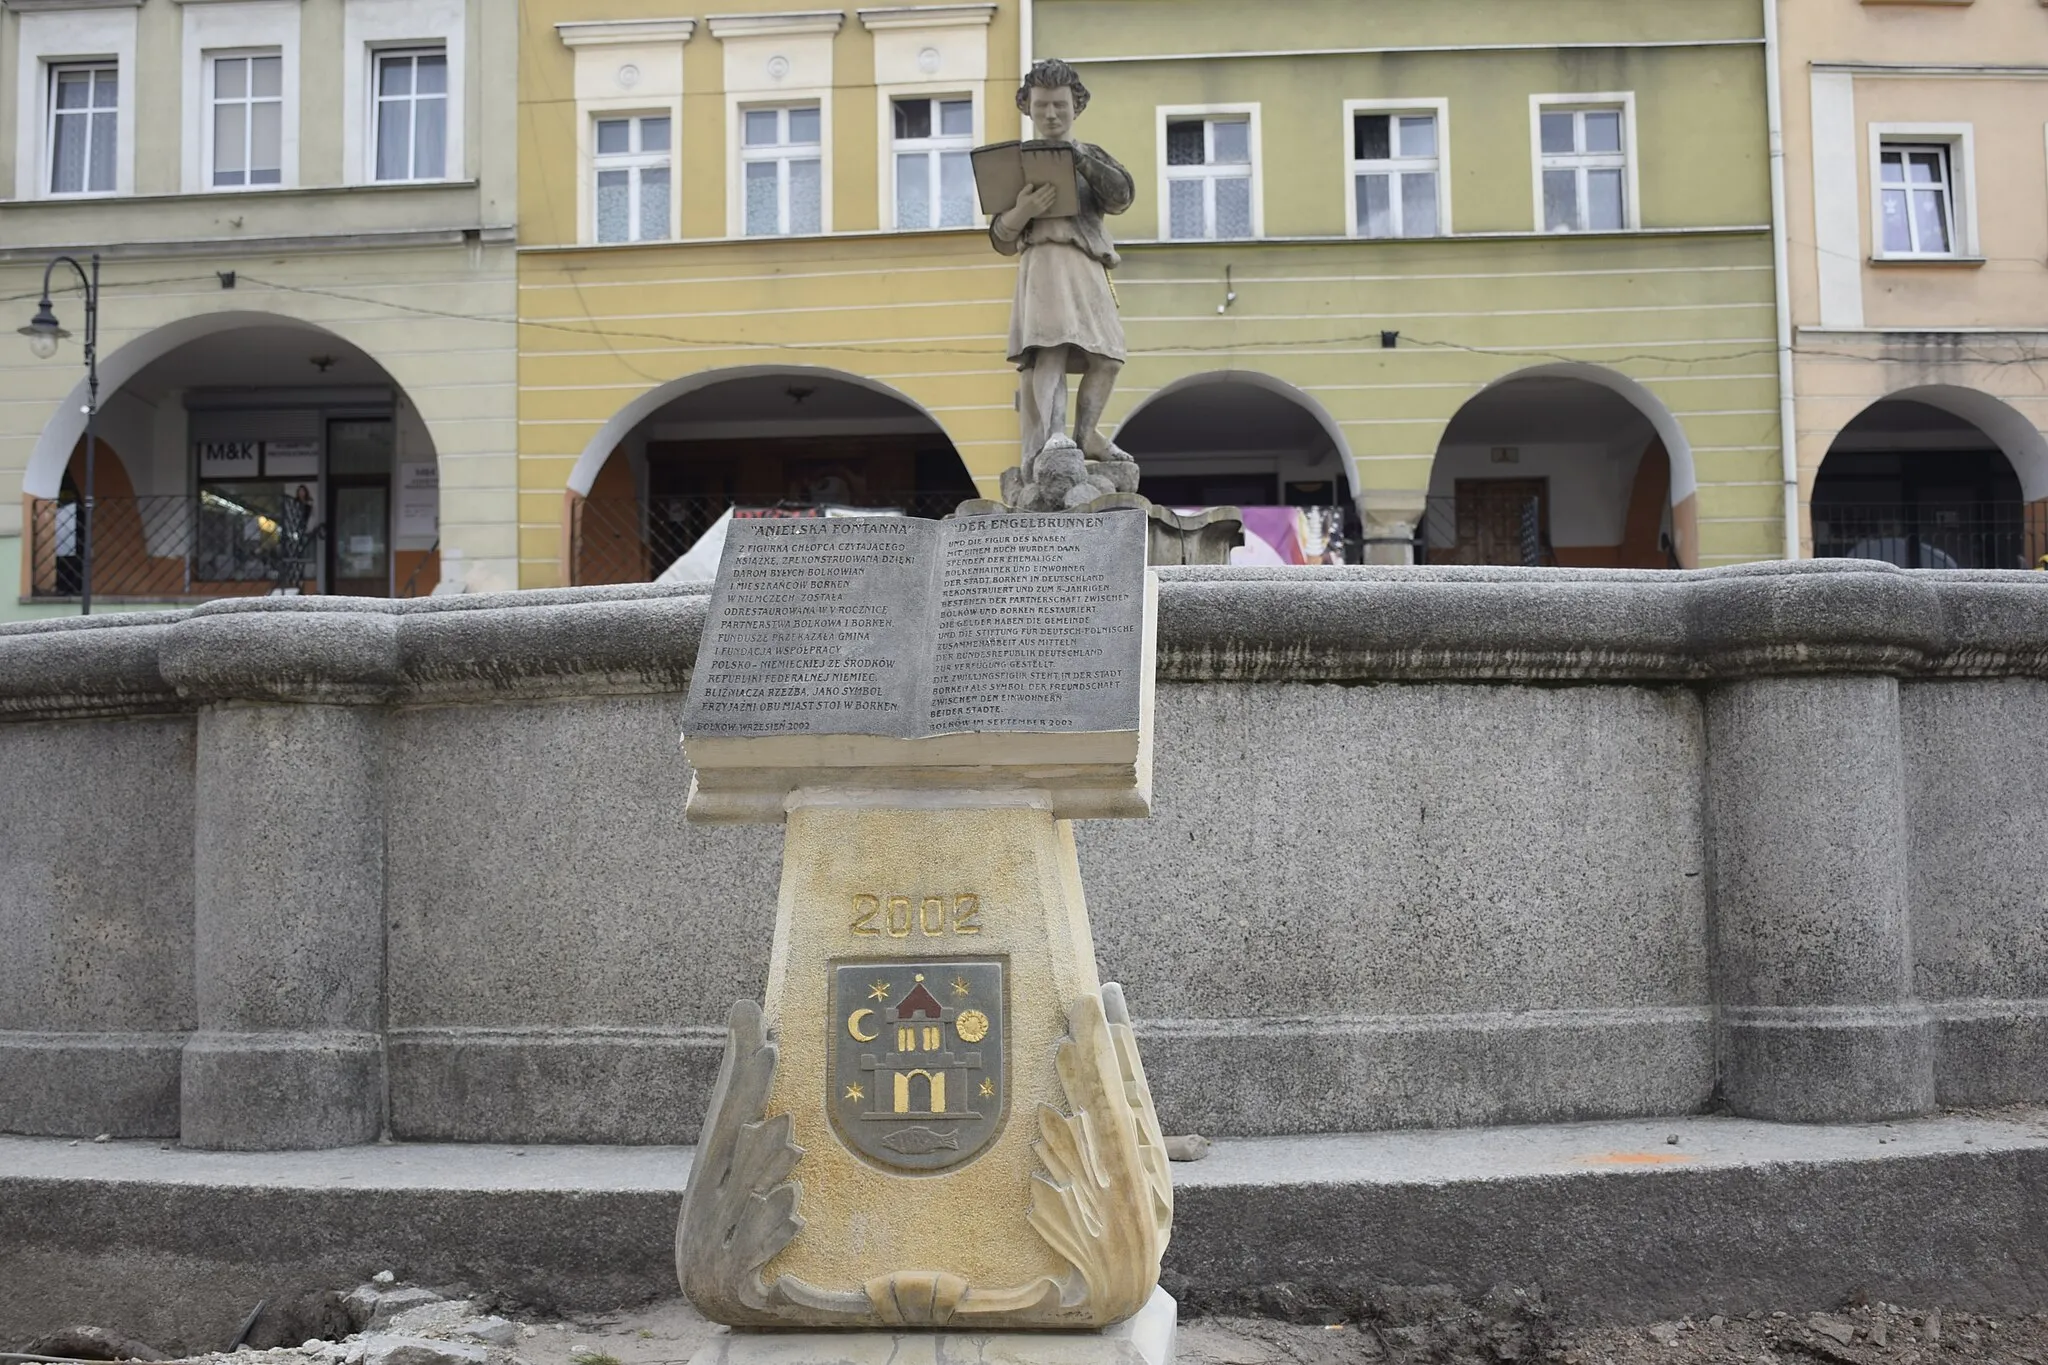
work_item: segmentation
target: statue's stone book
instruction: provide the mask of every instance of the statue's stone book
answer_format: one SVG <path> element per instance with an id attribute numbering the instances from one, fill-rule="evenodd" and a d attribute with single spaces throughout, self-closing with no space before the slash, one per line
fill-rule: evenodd
<path id="1" fill-rule="evenodd" d="M 999 514 L 935 521 L 902 516 L 736 521 L 728 536 L 690 684 L 683 725 L 686 754 L 697 772 L 690 799 L 693 818 L 779 819 L 782 797 L 797 787 L 886 782 L 916 770 L 918 783 L 1054 788 L 1075 795 L 1064 802 L 1073 814 L 1138 814 L 1148 804 L 1156 581 L 1145 567 L 1147 527 L 1142 513 L 1116 512 Z"/>
<path id="2" fill-rule="evenodd" d="M 1009 140 L 974 148 L 969 155 L 984 216 L 993 216 L 1012 209 L 1027 184 L 1051 184 L 1056 194 L 1054 205 L 1039 217 L 1051 218 L 1076 216 L 1080 205 L 1076 167 L 1072 147 L 1041 142 Z"/>

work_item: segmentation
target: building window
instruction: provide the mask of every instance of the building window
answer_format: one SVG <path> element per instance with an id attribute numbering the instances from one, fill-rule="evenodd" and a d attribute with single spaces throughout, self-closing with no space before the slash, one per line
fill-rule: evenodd
<path id="1" fill-rule="evenodd" d="M 445 179 L 448 132 L 448 66 L 444 47 L 377 52 L 373 63 L 375 179 L 379 181 L 416 181 Z"/>
<path id="2" fill-rule="evenodd" d="M 1170 118 L 1166 124 L 1166 175 L 1169 199 L 1168 236 L 1173 239 L 1240 238 L 1253 236 L 1252 152 L 1249 116 L 1239 114 L 1196 118 Z"/>
<path id="3" fill-rule="evenodd" d="M 119 90 L 117 68 L 112 64 L 54 66 L 50 69 L 49 128 L 50 174 L 49 187 L 52 194 L 112 193 L 116 186 L 117 127 Z"/>
<path id="4" fill-rule="evenodd" d="M 1574 108 L 1547 107 L 1539 111 L 1539 145 L 1543 231 L 1619 231 L 1627 225 L 1626 190 L 1628 152 L 1625 146 L 1624 110 L 1618 107 Z"/>
<path id="5" fill-rule="evenodd" d="M 973 104 L 971 98 L 916 98 L 899 98 L 892 101 L 896 212 L 895 225 L 900 229 L 966 226 L 974 221 L 974 189 L 969 159 L 973 138 Z"/>
<path id="6" fill-rule="evenodd" d="M 219 187 L 278 185 L 282 180 L 282 58 L 278 55 L 251 55 L 215 56 L 211 62 L 212 86 L 212 185 Z"/>
<path id="7" fill-rule="evenodd" d="M 818 233 L 822 230 L 821 113 L 818 104 L 747 109 L 742 112 L 742 171 L 744 182 L 745 235 L 754 236 Z"/>
<path id="8" fill-rule="evenodd" d="M 595 220 L 597 241 L 606 243 L 663 240 L 671 237 L 671 120 L 667 115 L 597 118 L 595 126 Z"/>
<path id="9" fill-rule="evenodd" d="M 1351 171 L 1356 235 L 1371 238 L 1435 236 L 1441 231 L 1439 205 L 1439 124 L 1434 112 L 1360 113 L 1353 114 Z"/>
<path id="10" fill-rule="evenodd" d="M 1950 146 L 1943 144 L 1884 144 L 1879 153 L 1882 248 L 1883 255 L 1947 256 L 1956 254 L 1955 183 Z"/>

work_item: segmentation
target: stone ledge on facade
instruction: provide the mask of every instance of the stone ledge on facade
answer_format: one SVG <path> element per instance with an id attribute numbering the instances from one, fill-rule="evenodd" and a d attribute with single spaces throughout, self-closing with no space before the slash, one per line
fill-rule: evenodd
<path id="1" fill-rule="evenodd" d="M 857 9 L 856 13 L 864 27 L 871 31 L 899 29 L 932 29 L 952 27 L 985 27 L 991 25 L 998 6 L 993 3 L 906 5 Z"/>
<path id="2" fill-rule="evenodd" d="M 560 41 L 567 47 L 640 45 L 666 42 L 687 43 L 693 35 L 698 21 L 693 18 L 679 17 L 662 19 L 597 20 L 561 22 L 554 26 Z"/>
<path id="3" fill-rule="evenodd" d="M 1523 569 L 1449 566 L 1161 570 L 1159 678 L 1179 682 L 1713 682 L 1751 677 L 1840 673 L 1924 677 L 2048 677 L 2048 575 L 2011 571 L 1908 571 L 1872 561 L 1822 560 L 1688 571 Z M 418 599 L 270 598 L 225 600 L 185 611 L 0 625 L 0 720 L 143 713 L 225 700 L 460 703 L 519 697 L 669 693 L 685 690 L 708 602 L 707 588 L 639 585 Z"/>
<path id="4" fill-rule="evenodd" d="M 724 14 L 707 16 L 706 22 L 713 37 L 720 39 L 780 36 L 814 33 L 837 33 L 843 26 L 845 15 L 843 10 L 804 10 L 746 14 Z"/>

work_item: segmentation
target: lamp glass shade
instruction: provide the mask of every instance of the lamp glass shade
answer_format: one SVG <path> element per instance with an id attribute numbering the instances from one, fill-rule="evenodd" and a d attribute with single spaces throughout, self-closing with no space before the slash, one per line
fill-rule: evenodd
<path id="1" fill-rule="evenodd" d="M 59 323 L 54 313 L 50 299 L 46 296 L 40 300 L 36 314 L 29 324 L 19 329 L 19 333 L 29 338 L 32 353 L 39 358 L 47 359 L 55 355 L 60 340 L 70 335 Z"/>

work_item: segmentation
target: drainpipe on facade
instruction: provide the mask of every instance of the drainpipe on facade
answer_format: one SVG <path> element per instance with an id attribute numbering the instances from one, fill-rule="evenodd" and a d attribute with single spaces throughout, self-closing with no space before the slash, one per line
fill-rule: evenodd
<path id="1" fill-rule="evenodd" d="M 1019 0 L 1018 16 L 1020 51 L 1020 76 L 1028 75 L 1034 60 L 1033 0 Z"/>
<path id="2" fill-rule="evenodd" d="M 1778 0 L 1764 0 L 1766 83 L 1773 254 L 1776 313 L 1783 505 L 1784 560 L 1801 558 L 1798 464 L 1793 355 L 1793 332 L 1789 286 L 1789 253 L 1782 92 L 1779 57 L 1779 27 Z"/>

